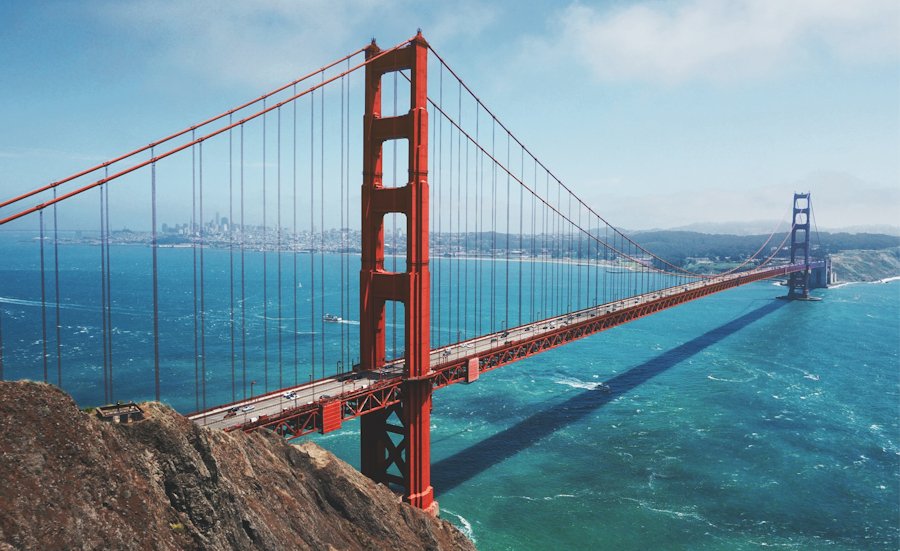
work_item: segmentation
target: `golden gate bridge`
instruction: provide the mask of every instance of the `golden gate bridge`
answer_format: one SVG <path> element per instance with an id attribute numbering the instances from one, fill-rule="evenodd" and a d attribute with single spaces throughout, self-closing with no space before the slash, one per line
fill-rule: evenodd
<path id="1" fill-rule="evenodd" d="M 661 258 L 612 225 L 541 162 L 419 34 L 386 50 L 373 43 L 257 98 L 128 153 L 0 203 L 0 227 L 34 237 L 26 263 L 38 281 L 3 281 L 3 296 L 41 297 L 15 316 L 0 309 L 0 376 L 41 378 L 65 388 L 77 381 L 104 390 L 95 402 L 145 397 L 193 406 L 190 418 L 207 427 L 232 431 L 270 430 L 286 438 L 333 431 L 359 416 L 361 470 L 372 479 L 394 486 L 416 508 L 437 510 L 430 475 L 430 416 L 433 391 L 459 382 L 473 383 L 485 372 L 660 311 L 725 290 L 774 277 L 786 277 L 788 299 L 809 299 L 809 290 L 827 283 L 827 260 L 810 258 L 812 208 L 809 193 L 795 194 L 782 239 L 778 228 L 732 270 L 699 274 Z M 99 339 L 64 332 L 68 319 L 95 318 Z M 122 244 L 142 244 L 138 278 L 127 276 Z M 89 254 L 65 259 L 72 242 L 91 245 Z M 190 222 L 160 231 L 163 216 L 188 218 Z M 80 269 L 90 273 L 90 293 L 72 274 Z M 87 381 L 75 372 L 90 367 L 100 372 Z M 150 231 L 115 230 L 144 224 Z M 125 316 L 133 332 L 119 329 Z"/>

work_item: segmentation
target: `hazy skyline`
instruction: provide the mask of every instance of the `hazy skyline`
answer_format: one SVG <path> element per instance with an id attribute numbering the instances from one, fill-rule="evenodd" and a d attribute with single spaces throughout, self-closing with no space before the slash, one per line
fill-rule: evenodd
<path id="1" fill-rule="evenodd" d="M 5 24 L 0 50 L 6 77 L 1 92 L 5 131 L 0 141 L 0 193 L 4 198 L 59 178 L 215 114 L 367 43 L 373 35 L 383 45 L 393 45 L 421 29 L 430 43 L 540 159 L 612 224 L 632 229 L 662 228 L 709 222 L 779 220 L 795 191 L 812 191 L 820 227 L 898 224 L 900 207 L 900 5 L 891 0 L 770 2 L 696 0 L 683 2 L 478 3 L 396 2 L 389 6 L 367 1 L 335 2 L 176 3 L 146 0 L 128 3 L 10 3 L 0 9 Z"/>

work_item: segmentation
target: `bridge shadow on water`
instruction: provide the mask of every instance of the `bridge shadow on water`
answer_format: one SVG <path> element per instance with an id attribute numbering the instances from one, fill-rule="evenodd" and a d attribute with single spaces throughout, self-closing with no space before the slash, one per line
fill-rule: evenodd
<path id="1" fill-rule="evenodd" d="M 433 464 L 432 469 L 432 483 L 437 493 L 445 492 L 454 488 L 494 465 L 511 457 L 561 428 L 579 420 L 618 397 L 627 393 L 650 379 L 785 305 L 789 301 L 773 300 L 765 305 L 691 340 L 625 372 L 605 381 L 611 390 L 588 390 L 577 394 L 568 400 L 536 413 L 508 428 L 478 443 Z"/>

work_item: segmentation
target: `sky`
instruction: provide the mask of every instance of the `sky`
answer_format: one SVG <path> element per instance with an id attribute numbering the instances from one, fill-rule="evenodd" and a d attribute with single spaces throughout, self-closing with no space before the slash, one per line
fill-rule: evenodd
<path id="1" fill-rule="evenodd" d="M 900 3 L 895 0 L 731 0 L 548 2 L 533 1 L 457 2 L 347 0 L 245 2 L 136 0 L 69 2 L 0 2 L 0 127 L 0 196 L 5 197 L 42 185 L 202 120 L 367 44 L 374 36 L 381 45 L 394 45 L 421 30 L 429 42 L 483 100 L 556 175 L 613 224 L 633 230 L 735 222 L 747 227 L 779 221 L 795 191 L 811 191 L 818 224 L 826 228 L 900 226 Z"/>

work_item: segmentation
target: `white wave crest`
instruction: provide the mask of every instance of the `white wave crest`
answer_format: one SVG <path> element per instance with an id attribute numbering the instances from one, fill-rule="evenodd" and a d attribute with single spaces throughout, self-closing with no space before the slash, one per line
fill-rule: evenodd
<path id="1" fill-rule="evenodd" d="M 582 381 L 575 378 L 565 377 L 554 381 L 554 383 L 563 385 L 575 388 L 587 390 L 593 390 L 597 387 L 597 383 L 595 382 Z"/>
<path id="2" fill-rule="evenodd" d="M 459 522 L 458 523 L 460 529 L 466 537 L 471 540 L 473 544 L 477 543 L 471 523 L 464 517 L 452 511 L 443 508 L 442 512 L 453 516 L 457 518 Z"/>

